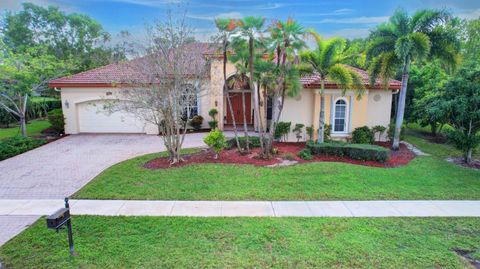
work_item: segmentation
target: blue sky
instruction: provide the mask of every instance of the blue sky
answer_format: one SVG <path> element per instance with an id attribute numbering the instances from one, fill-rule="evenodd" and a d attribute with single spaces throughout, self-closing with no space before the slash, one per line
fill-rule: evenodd
<path id="1" fill-rule="evenodd" d="M 327 37 L 334 36 L 342 36 L 347 38 L 364 37 L 368 35 L 369 29 L 386 20 L 397 7 L 402 7 L 410 11 L 423 8 L 445 8 L 457 15 L 464 18 L 478 18 L 480 14 L 480 0 L 365 0 L 361 1 L 355 0 L 330 1 L 318 0 L 314 1 L 304 0 L 267 0 L 263 1 L 245 0 L 190 0 L 188 4 L 188 17 L 191 25 L 196 29 L 196 39 L 204 40 L 215 31 L 213 21 L 214 17 L 227 17 L 238 18 L 249 15 L 262 16 L 269 21 L 291 17 L 297 20 L 306 27 L 315 29 L 321 34 Z M 45 6 L 54 5 L 59 7 L 66 12 L 75 12 L 87 14 L 101 23 L 105 29 L 114 35 L 121 30 L 128 30 L 133 36 L 141 38 L 144 33 L 145 24 L 163 16 L 167 7 L 173 3 L 169 0 L 32 0 L 33 3 Z M 0 0 L 0 10 L 19 10 L 21 1 L 11 0 Z"/>

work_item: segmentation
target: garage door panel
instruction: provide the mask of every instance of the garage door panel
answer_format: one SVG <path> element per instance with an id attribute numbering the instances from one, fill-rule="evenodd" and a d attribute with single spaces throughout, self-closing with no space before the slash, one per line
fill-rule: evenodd
<path id="1" fill-rule="evenodd" d="M 111 113 L 105 110 L 105 101 L 96 101 L 77 104 L 77 108 L 79 128 L 79 132 L 84 133 L 145 133 L 145 124 L 140 120 L 134 116 L 125 112 L 120 112 L 120 111 Z"/>

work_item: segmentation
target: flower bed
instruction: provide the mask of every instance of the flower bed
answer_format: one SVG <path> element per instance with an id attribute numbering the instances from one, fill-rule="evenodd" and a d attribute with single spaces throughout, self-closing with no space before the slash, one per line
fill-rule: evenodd
<path id="1" fill-rule="evenodd" d="M 253 148 L 252 153 L 245 155 L 240 154 L 235 148 L 223 151 L 220 155 L 218 159 L 214 159 L 214 154 L 207 150 L 202 150 L 201 152 L 183 156 L 185 161 L 171 166 L 167 158 L 156 158 L 146 163 L 144 167 L 151 169 L 158 169 L 174 167 L 179 167 L 192 164 L 205 163 L 241 164 L 249 164 L 259 166 L 264 166 L 278 164 L 287 159 L 295 161 L 299 163 L 320 162 L 340 162 L 361 165 L 379 167 L 396 167 L 408 164 L 415 156 L 405 145 L 401 144 L 399 151 L 390 151 L 389 158 L 386 162 L 356 160 L 345 156 L 314 155 L 312 160 L 303 160 L 297 156 L 298 152 L 305 148 L 306 143 L 299 143 L 289 142 L 287 143 L 274 143 L 274 147 L 278 149 L 278 154 L 269 160 L 265 160 L 258 157 L 259 148 Z M 385 148 L 389 148 L 391 144 L 384 142 L 376 144 Z"/>

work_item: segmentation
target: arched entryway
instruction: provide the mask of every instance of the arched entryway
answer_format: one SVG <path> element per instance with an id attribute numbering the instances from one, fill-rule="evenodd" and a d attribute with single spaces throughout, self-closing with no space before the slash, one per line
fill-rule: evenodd
<path id="1" fill-rule="evenodd" d="M 233 119 L 235 119 L 235 122 L 239 129 L 242 129 L 245 121 L 249 128 L 253 128 L 254 118 L 254 114 L 252 103 L 252 92 L 249 85 L 249 80 L 247 76 L 243 75 L 232 75 L 227 81 L 228 94 L 229 96 L 233 111 L 232 112 L 228 106 L 227 100 L 225 100 L 224 105 L 225 116 L 224 119 L 224 128 L 227 129 L 231 128 L 233 123 Z M 245 100 L 245 104 L 243 104 L 243 100 Z"/>

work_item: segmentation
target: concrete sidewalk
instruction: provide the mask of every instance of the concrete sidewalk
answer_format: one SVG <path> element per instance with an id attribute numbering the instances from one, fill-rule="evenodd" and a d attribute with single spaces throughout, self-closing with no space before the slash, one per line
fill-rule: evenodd
<path id="1" fill-rule="evenodd" d="M 480 217 L 480 201 L 448 200 L 443 201 L 437 200 L 403 201 L 145 201 L 123 200 L 70 200 L 71 212 L 74 215 L 134 216 L 177 216 L 222 217 L 287 217 L 291 216 L 298 217 Z M 63 200 L 51 199 L 53 200 L 0 200 L 0 216 L 34 216 L 49 215 L 63 206 Z"/>

